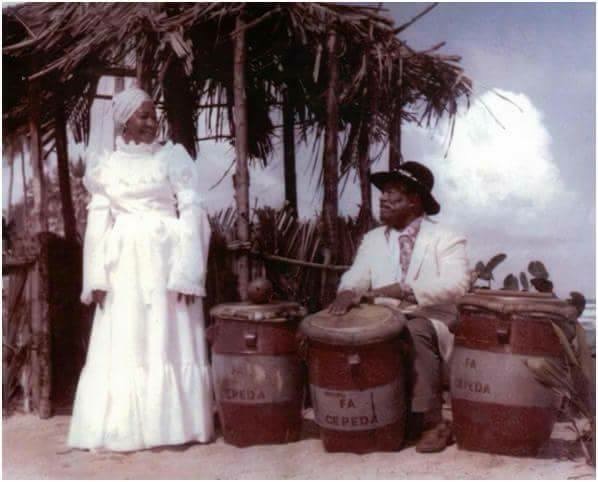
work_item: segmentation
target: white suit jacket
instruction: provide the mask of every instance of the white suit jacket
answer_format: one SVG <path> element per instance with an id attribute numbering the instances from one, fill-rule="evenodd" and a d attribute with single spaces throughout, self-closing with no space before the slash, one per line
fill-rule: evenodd
<path id="1" fill-rule="evenodd" d="M 405 281 L 413 290 L 417 304 L 400 302 L 386 298 L 377 300 L 377 302 L 393 305 L 403 312 L 424 317 L 430 320 L 438 333 L 439 349 L 444 360 L 448 360 L 452 351 L 454 337 L 448 330 L 446 323 L 457 317 L 456 301 L 468 291 L 470 283 L 469 263 L 466 254 L 466 242 L 465 238 L 450 231 L 428 217 L 423 217 L 418 235 L 417 235 Z M 394 245 L 395 237 L 387 235 L 387 226 L 373 229 L 365 235 L 357 252 L 352 266 L 342 277 L 339 287 L 339 291 L 346 289 L 365 290 L 374 289 L 400 281 L 401 271 L 399 267 L 398 251 Z"/>

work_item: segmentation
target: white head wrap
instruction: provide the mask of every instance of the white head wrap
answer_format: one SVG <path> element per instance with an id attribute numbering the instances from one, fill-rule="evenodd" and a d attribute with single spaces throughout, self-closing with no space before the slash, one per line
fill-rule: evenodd
<path id="1" fill-rule="evenodd" d="M 113 117 L 116 124 L 121 126 L 125 124 L 129 119 L 142 104 L 147 101 L 153 101 L 149 94 L 137 87 L 131 87 L 115 95 L 112 102 L 113 110 Z"/>

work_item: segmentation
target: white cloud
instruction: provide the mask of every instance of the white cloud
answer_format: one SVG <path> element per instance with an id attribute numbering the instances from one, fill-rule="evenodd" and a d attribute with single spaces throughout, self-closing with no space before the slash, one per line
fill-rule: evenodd
<path id="1" fill-rule="evenodd" d="M 524 94 L 502 91 L 496 92 L 510 99 L 512 103 L 489 91 L 474 100 L 470 109 L 459 115 L 452 143 L 447 154 L 446 147 L 446 124 L 433 131 L 411 125 L 405 126 L 405 157 L 417 159 L 433 169 L 437 182 L 434 192 L 442 206 L 439 217 L 452 224 L 467 235 L 471 260 L 486 259 L 499 252 L 507 252 L 508 258 L 497 272 L 497 284 L 501 284 L 505 274 L 525 270 L 529 261 L 539 259 L 545 262 L 559 294 L 566 294 L 573 289 L 591 292 L 594 281 L 592 270 L 579 270 L 593 260 L 593 243 L 586 241 L 592 236 L 593 224 L 588 227 L 588 219 L 595 219 L 591 207 L 582 205 L 579 194 L 565 185 L 552 151 L 551 137 L 541 113 Z"/>
<path id="2" fill-rule="evenodd" d="M 471 108 L 458 116 L 456 127 L 450 148 L 446 151 L 446 123 L 433 132 L 413 125 L 405 126 L 406 152 L 413 150 L 418 153 L 416 157 L 434 170 L 437 181 L 435 191 L 442 205 L 441 216 L 446 220 L 464 225 L 485 229 L 508 226 L 508 229 L 530 233 L 552 233 L 554 226 L 546 224 L 546 216 L 552 213 L 560 213 L 572 208 L 577 200 L 577 194 L 566 189 L 551 150 L 551 137 L 543 122 L 542 115 L 526 95 L 502 91 L 496 92 L 512 101 L 508 102 L 495 93 L 487 92 L 472 102 Z"/>

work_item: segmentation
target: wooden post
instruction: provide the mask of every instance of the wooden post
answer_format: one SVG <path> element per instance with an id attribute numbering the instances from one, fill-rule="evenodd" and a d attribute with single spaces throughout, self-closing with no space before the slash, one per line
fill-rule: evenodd
<path id="1" fill-rule="evenodd" d="M 10 222 L 11 218 L 13 188 L 14 182 L 14 171 L 15 167 L 14 165 L 16 161 L 16 154 L 15 150 L 11 147 L 9 151 L 8 161 L 10 162 L 9 169 L 9 180 L 8 195 L 6 223 Z"/>
<path id="2" fill-rule="evenodd" d="M 238 240 L 242 242 L 249 242 L 249 175 L 247 159 L 248 138 L 247 133 L 247 121 L 245 75 L 245 63 L 246 59 L 245 44 L 245 22 L 240 13 L 236 19 L 234 42 L 234 106 L 233 113 L 235 136 L 236 170 L 233 180 L 235 189 L 235 195 L 237 207 L 237 232 Z M 242 253 L 238 258 L 238 287 L 241 300 L 246 301 L 249 279 L 249 259 L 247 253 Z"/>
<path id="3" fill-rule="evenodd" d="M 338 170 L 338 101 L 337 97 L 338 81 L 337 35 L 333 27 L 328 35 L 327 44 L 328 66 L 328 83 L 326 97 L 326 115 L 325 148 L 324 152 L 323 167 L 324 194 L 322 211 L 324 230 L 324 255 L 332 265 L 337 262 L 338 230 L 338 185 L 339 181 Z M 324 297 L 321 301 L 323 305 L 328 304 L 333 298 L 336 291 L 336 277 L 332 271 L 326 276 L 324 291 Z"/>
<path id="4" fill-rule="evenodd" d="M 30 232 L 30 228 L 28 220 L 29 212 L 27 193 L 27 183 L 25 167 L 25 150 L 22 146 L 21 151 L 21 172 L 23 195 L 22 224 L 22 228 L 25 235 L 26 235 Z"/>
<path id="5" fill-rule="evenodd" d="M 358 220 L 364 233 L 371 227 L 373 217 L 372 212 L 372 192 L 370 180 L 369 137 L 369 114 L 364 114 L 361 121 L 358 142 L 358 167 L 360 187 L 361 197 L 361 205 Z"/>
<path id="6" fill-rule="evenodd" d="M 401 107 L 397 106 L 390 122 L 388 134 L 389 136 L 389 159 L 388 164 L 389 170 L 397 169 L 400 165 L 402 161 L 401 146 Z"/>
<path id="7" fill-rule="evenodd" d="M 152 78 L 151 69 L 149 64 L 149 60 L 151 53 L 150 51 L 142 47 L 138 47 L 136 53 L 136 78 L 137 86 L 152 95 Z"/>
<path id="8" fill-rule="evenodd" d="M 399 66 L 398 70 L 399 74 L 397 91 L 397 95 L 394 101 L 393 115 L 390 121 L 388 133 L 389 141 L 389 170 L 398 169 L 403 160 L 401 149 L 402 149 L 401 128 L 402 100 L 401 91 L 402 93 L 402 79 L 401 75 L 402 69 L 400 66 L 402 62 L 402 58 L 398 58 Z"/>
<path id="9" fill-rule="evenodd" d="M 29 124 L 30 146 L 30 159 L 33 177 L 32 181 L 33 193 L 33 233 L 48 232 L 48 218 L 46 210 L 47 201 L 45 178 L 43 170 L 43 157 L 41 141 L 40 124 L 40 112 L 41 106 L 39 85 L 37 81 L 32 81 L 29 85 L 29 105 L 30 113 Z"/>
<path id="10" fill-rule="evenodd" d="M 63 100 L 61 95 L 57 95 L 57 99 L 55 109 L 55 134 L 57 161 L 59 184 L 65 238 L 70 241 L 75 242 L 77 235 L 77 227 L 72 197 L 69 171 L 68 150 L 67 144 L 66 123 Z"/>
<path id="11" fill-rule="evenodd" d="M 298 215 L 297 186 L 296 168 L 295 147 L 294 124 L 294 113 L 292 104 L 289 98 L 288 89 L 283 92 L 283 135 L 284 157 L 285 198 L 286 202 L 289 204 L 295 214 Z"/>
<path id="12" fill-rule="evenodd" d="M 47 284 L 47 261 L 46 240 L 44 235 L 48 230 L 48 224 L 45 179 L 43 168 L 43 156 L 41 143 L 40 122 L 41 113 L 40 88 L 37 80 L 29 83 L 29 114 L 30 156 L 33 174 L 33 232 L 37 237 L 40 248 L 36 268 L 32 274 L 32 289 L 33 293 L 32 308 L 32 355 L 33 401 L 40 417 L 47 418 L 51 415 L 51 369 L 50 324 Z"/>
<path id="13" fill-rule="evenodd" d="M 113 96 L 124 90 L 124 77 L 114 77 L 114 85 Z M 113 145 L 113 149 L 116 149 L 116 139 L 121 133 L 120 131 L 119 133 L 115 124 L 114 128 Z"/>
<path id="14" fill-rule="evenodd" d="M 358 141 L 358 163 L 361 197 L 362 204 L 359 215 L 359 220 L 363 234 L 373 227 L 372 198 L 372 189 L 370 181 L 371 165 L 371 161 L 369 157 L 370 139 L 369 131 L 371 121 L 378 110 L 378 102 L 376 78 L 368 67 L 367 107 L 362 110 L 360 130 Z"/>
<path id="15" fill-rule="evenodd" d="M 194 107 L 188 79 L 185 73 L 182 62 L 177 58 L 173 56 L 166 71 L 162 84 L 162 90 L 164 94 L 164 107 L 168 124 L 168 133 L 171 140 L 181 144 L 185 147 L 193 158 L 197 157 L 196 144 L 196 126 L 194 122 Z"/>

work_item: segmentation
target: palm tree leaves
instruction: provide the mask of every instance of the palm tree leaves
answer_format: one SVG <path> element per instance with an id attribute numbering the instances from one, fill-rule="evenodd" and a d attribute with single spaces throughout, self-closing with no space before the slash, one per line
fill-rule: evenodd
<path id="1" fill-rule="evenodd" d="M 232 64 L 231 36 L 235 34 L 234 19 L 240 14 L 246 16 L 248 46 L 247 65 L 247 103 L 250 117 L 249 152 L 251 158 L 266 161 L 277 133 L 269 115 L 280 103 L 282 89 L 288 90 L 299 124 L 323 130 L 325 115 L 322 99 L 326 84 L 326 60 L 322 47 L 326 34 L 332 26 L 337 30 L 340 44 L 340 121 L 342 128 L 352 124 L 353 111 L 372 110 L 368 127 L 373 140 L 387 139 L 387 119 L 399 108 L 422 103 L 426 117 L 456 114 L 457 98 L 470 96 L 471 83 L 457 64 L 459 58 L 440 54 L 435 50 L 416 52 L 396 37 L 396 27 L 381 7 L 309 3 L 274 4 L 192 3 L 141 4 L 137 3 L 49 4 L 32 3 L 4 9 L 5 28 L 3 32 L 4 60 L 15 81 L 8 84 L 5 128 L 7 133 L 27 127 L 27 88 L 19 78 L 35 75 L 42 81 L 44 103 L 52 103 L 54 81 L 64 83 L 68 117 L 78 140 L 88 138 L 89 110 L 95 94 L 95 76 L 105 67 L 119 66 L 134 67 L 136 53 L 140 48 L 148 70 L 159 75 L 164 72 L 171 56 L 181 59 L 192 88 L 189 103 L 197 110 L 208 104 L 208 118 L 213 111 L 217 117 L 214 134 L 207 132 L 208 137 L 230 138 L 221 119 L 232 114 Z M 405 107 L 402 114 L 405 121 L 418 121 L 417 117 Z M 41 63 L 34 70 L 30 65 L 31 55 L 39 56 Z M 377 102 L 368 102 L 372 85 L 376 91 Z M 154 98 L 161 98 L 161 88 L 158 82 Z"/>
<path id="2" fill-rule="evenodd" d="M 565 358 L 558 359 L 546 357 L 539 357 L 529 358 L 523 361 L 537 381 L 568 401 L 575 411 L 565 410 L 564 414 L 570 424 L 573 431 L 577 436 L 577 441 L 580 443 L 588 464 L 595 465 L 595 450 L 586 448 L 586 442 L 592 442 L 595 436 L 595 417 L 591 397 L 587 396 L 585 387 L 591 386 L 590 382 L 582 367 L 584 363 L 582 356 L 578 356 L 561 328 L 552 321 L 551 326 L 561 345 Z M 586 418 L 586 427 L 582 429 L 578 426 L 578 413 Z"/>

